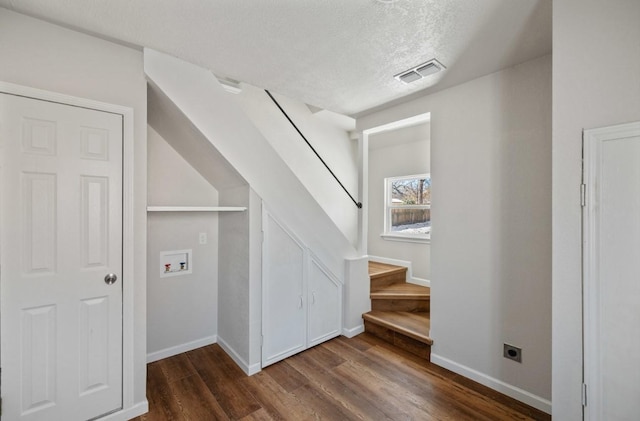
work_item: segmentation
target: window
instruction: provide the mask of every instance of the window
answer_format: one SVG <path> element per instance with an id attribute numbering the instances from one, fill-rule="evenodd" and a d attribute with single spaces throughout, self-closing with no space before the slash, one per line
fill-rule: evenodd
<path id="1" fill-rule="evenodd" d="M 389 178 L 385 178 L 385 231 L 382 238 L 393 240 L 424 242 L 430 240 L 431 224 L 430 212 L 431 198 L 431 181 L 430 174 L 415 175 Z"/>

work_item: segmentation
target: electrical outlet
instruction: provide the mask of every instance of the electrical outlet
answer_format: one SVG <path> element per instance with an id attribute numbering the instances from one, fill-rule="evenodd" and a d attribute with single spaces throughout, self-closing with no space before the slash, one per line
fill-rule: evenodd
<path id="1" fill-rule="evenodd" d="M 199 233 L 199 244 L 203 245 L 207 244 L 207 233 L 203 232 L 204 233 Z"/>
<path id="2" fill-rule="evenodd" d="M 522 362 L 522 349 L 518 347 L 508 344 L 504 343 L 506 344 L 503 344 L 503 355 L 505 358 L 513 360 L 520 363 Z"/>

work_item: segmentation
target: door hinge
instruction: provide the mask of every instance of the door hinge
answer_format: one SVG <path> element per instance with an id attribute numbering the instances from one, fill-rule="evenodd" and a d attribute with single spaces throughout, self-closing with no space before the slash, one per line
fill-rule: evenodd
<path id="1" fill-rule="evenodd" d="M 580 187 L 580 202 L 582 207 L 586 206 L 586 184 L 581 184 Z"/>
<path id="2" fill-rule="evenodd" d="M 587 386 L 584 382 L 582 385 L 582 406 L 586 407 L 587 405 Z"/>

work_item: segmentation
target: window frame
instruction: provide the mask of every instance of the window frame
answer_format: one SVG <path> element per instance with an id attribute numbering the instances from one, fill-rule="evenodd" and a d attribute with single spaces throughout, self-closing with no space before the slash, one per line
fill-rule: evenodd
<path id="1" fill-rule="evenodd" d="M 408 180 L 426 178 L 431 179 L 431 173 L 423 173 L 412 175 L 388 177 L 384 178 L 384 230 L 381 236 L 384 240 L 423 243 L 430 243 L 431 239 L 431 225 L 428 229 L 428 233 L 424 234 L 401 233 L 396 231 L 391 231 L 391 222 L 392 220 L 391 213 L 393 209 L 431 209 L 431 201 L 425 205 L 415 205 L 393 204 L 392 199 L 392 191 L 391 186 L 393 182 L 400 180 Z"/>

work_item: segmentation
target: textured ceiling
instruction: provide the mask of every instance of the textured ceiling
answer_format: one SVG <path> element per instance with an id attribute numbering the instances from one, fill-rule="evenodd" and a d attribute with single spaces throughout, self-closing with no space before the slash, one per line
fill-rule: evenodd
<path id="1" fill-rule="evenodd" d="M 0 6 L 99 36 L 168 53 L 207 68 L 217 75 L 249 83 L 305 102 L 314 106 L 350 115 L 359 115 L 381 105 L 416 93 L 443 89 L 548 53 L 551 49 L 551 0 L 401 0 L 391 3 L 374 0 L 39 0 L 0 0 Z M 404 85 L 392 77 L 397 73 L 435 57 L 447 67 L 445 71 L 410 85 Z"/>

